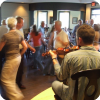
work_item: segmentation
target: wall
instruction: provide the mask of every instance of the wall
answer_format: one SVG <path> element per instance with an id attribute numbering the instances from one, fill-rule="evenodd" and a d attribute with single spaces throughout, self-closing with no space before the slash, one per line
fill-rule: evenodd
<path id="1" fill-rule="evenodd" d="M 98 4 L 97 3 L 95 7 L 91 7 L 91 4 L 87 4 L 86 7 L 86 20 L 90 20 L 91 14 L 91 8 L 100 8 L 100 5 Z"/>
<path id="2" fill-rule="evenodd" d="M 16 16 L 20 16 L 24 18 L 24 24 L 23 29 L 28 29 L 29 27 L 29 4 L 25 4 L 19 3 L 21 4 L 15 3 L 3 3 L 1 6 L 1 17 L 2 19 L 6 19 L 7 17 L 11 17 L 11 16 L 15 17 Z"/>
<path id="3" fill-rule="evenodd" d="M 50 21 L 50 17 L 53 17 L 53 11 L 51 10 L 47 10 L 49 11 L 45 10 L 48 12 L 48 27 L 51 27 Z M 38 25 L 37 24 L 37 10 L 35 10 L 34 13 L 34 24 Z M 43 9 L 43 11 L 44 11 L 44 10 Z"/>
<path id="4" fill-rule="evenodd" d="M 81 12 L 82 11 L 69 11 L 70 17 L 69 15 L 70 21 L 69 26 L 70 24 L 69 28 L 73 29 L 75 25 L 76 26 L 78 24 L 72 24 L 72 19 L 73 17 L 77 17 L 79 21 L 81 13 Z M 57 18 L 58 20 L 59 11 L 58 9 L 57 14 Z M 65 10 L 64 9 L 64 11 L 65 11 Z"/>
<path id="5" fill-rule="evenodd" d="M 78 24 L 72 24 L 72 19 L 73 17 L 77 17 L 79 21 L 81 13 L 80 11 L 70 11 L 70 28 L 73 29 L 75 25 L 76 26 Z"/>

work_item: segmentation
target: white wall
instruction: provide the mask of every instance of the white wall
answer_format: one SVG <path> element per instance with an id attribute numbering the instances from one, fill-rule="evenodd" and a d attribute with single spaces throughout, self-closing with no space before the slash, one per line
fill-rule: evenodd
<path id="1" fill-rule="evenodd" d="M 24 24 L 23 29 L 28 29 L 29 27 L 29 4 L 25 4 L 19 3 L 21 4 L 17 3 L 3 3 L 1 6 L 1 18 L 3 19 L 7 19 L 5 18 L 10 17 L 14 16 L 12 17 L 19 16 L 20 16 L 24 18 Z"/>
<path id="2" fill-rule="evenodd" d="M 80 17 L 80 13 L 82 12 L 78 11 L 69 11 L 70 15 L 69 18 L 70 16 L 70 24 L 69 28 L 73 29 L 75 25 L 76 26 L 78 24 L 72 24 L 72 19 L 73 17 L 77 17 L 79 21 Z M 58 11 L 57 9 L 57 21 L 58 19 L 59 9 Z M 64 11 L 65 11 L 65 10 L 64 9 Z"/>
<path id="3" fill-rule="evenodd" d="M 86 20 L 90 20 L 91 12 L 91 8 L 100 8 L 100 5 L 98 4 L 97 3 L 95 7 L 91 7 L 91 4 L 87 4 L 86 7 Z"/>
<path id="4" fill-rule="evenodd" d="M 81 13 L 80 11 L 70 11 L 70 28 L 73 29 L 75 25 L 76 26 L 78 24 L 72 24 L 72 19 L 73 17 L 77 17 L 79 21 Z"/>
<path id="5" fill-rule="evenodd" d="M 51 10 L 46 10 L 48 13 L 48 27 L 51 27 L 50 21 L 50 17 L 53 17 L 53 11 Z M 38 25 L 37 24 L 37 19 L 38 21 L 37 16 L 37 10 L 35 10 L 34 13 L 34 24 Z M 41 11 L 42 11 L 42 10 L 41 9 Z M 43 11 L 44 11 L 44 10 L 43 9 Z"/>

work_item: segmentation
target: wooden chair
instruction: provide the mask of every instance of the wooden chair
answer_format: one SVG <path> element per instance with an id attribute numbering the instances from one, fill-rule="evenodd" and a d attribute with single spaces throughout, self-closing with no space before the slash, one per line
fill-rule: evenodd
<path id="1" fill-rule="evenodd" d="M 75 80 L 76 80 L 74 92 L 73 100 L 77 100 L 78 90 L 78 79 L 81 77 L 87 77 L 89 80 L 89 82 L 85 90 L 84 95 L 84 100 L 94 100 L 95 95 L 98 89 L 97 80 L 99 77 L 100 79 L 100 69 L 90 69 L 92 70 L 81 71 L 76 73 L 71 76 L 72 79 Z M 88 97 L 87 92 L 87 91 L 90 86 L 94 86 L 95 88 L 94 92 L 90 95 Z"/>

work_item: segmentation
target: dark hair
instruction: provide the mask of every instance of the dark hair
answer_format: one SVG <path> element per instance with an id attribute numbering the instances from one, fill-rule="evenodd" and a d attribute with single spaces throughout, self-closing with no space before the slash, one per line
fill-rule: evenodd
<path id="1" fill-rule="evenodd" d="M 34 32 L 36 37 L 38 34 L 38 32 L 36 26 L 37 25 L 33 25 L 32 33 L 33 32 Z"/>
<path id="2" fill-rule="evenodd" d="M 95 36 L 95 32 L 93 28 L 90 26 L 86 24 L 84 24 L 78 28 L 77 33 L 77 37 L 79 38 L 80 36 L 85 44 L 92 44 Z"/>
<path id="3" fill-rule="evenodd" d="M 54 24 L 51 29 L 50 33 L 52 33 L 55 28 Z"/>
<path id="4" fill-rule="evenodd" d="M 21 19 L 24 20 L 22 17 L 18 16 L 14 17 L 17 19 L 17 23 L 21 23 Z"/>

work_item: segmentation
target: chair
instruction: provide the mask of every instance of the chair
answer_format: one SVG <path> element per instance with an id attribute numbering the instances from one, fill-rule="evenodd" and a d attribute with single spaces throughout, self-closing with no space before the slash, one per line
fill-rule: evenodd
<path id="1" fill-rule="evenodd" d="M 89 80 L 89 82 L 84 92 L 84 100 L 94 100 L 95 95 L 98 89 L 97 80 L 99 77 L 100 79 L 100 69 L 91 69 L 89 70 L 81 71 L 76 73 L 71 76 L 72 79 L 75 80 L 76 80 L 74 92 L 73 100 L 77 100 L 78 90 L 78 80 L 80 77 L 84 77 L 84 76 L 88 78 Z M 95 86 L 95 88 L 94 92 L 90 95 L 88 97 L 87 92 L 87 91 L 90 86 Z"/>

